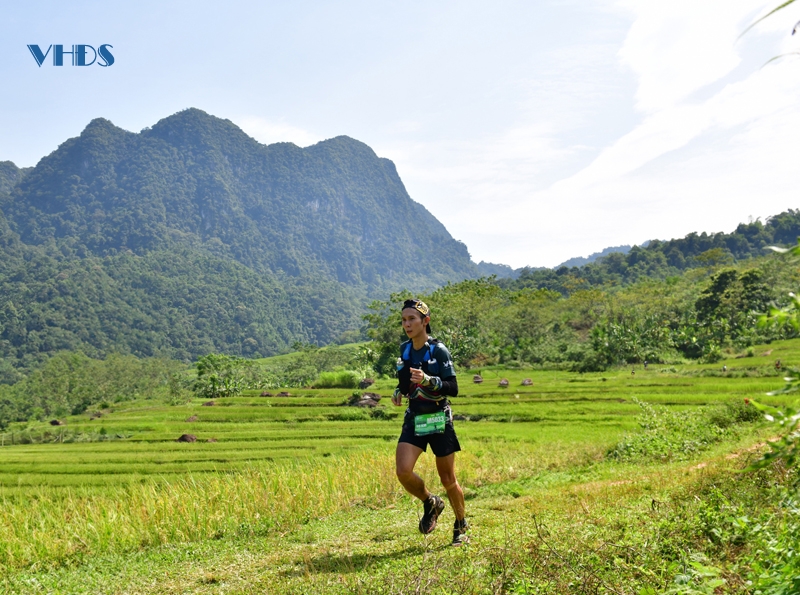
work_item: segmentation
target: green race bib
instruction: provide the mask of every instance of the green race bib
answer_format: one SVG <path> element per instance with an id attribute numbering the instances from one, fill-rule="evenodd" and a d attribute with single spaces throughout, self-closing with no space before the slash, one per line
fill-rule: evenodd
<path id="1" fill-rule="evenodd" d="M 444 411 L 427 414 L 419 414 L 414 417 L 415 431 L 415 436 L 423 436 L 436 433 L 444 433 L 447 417 Z"/>

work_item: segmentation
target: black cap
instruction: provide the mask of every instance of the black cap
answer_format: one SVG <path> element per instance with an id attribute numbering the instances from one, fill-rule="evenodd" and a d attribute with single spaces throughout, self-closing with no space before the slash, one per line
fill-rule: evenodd
<path id="1" fill-rule="evenodd" d="M 423 320 L 425 316 L 430 316 L 430 309 L 427 304 L 420 300 L 416 299 L 409 299 L 404 302 L 402 309 L 412 308 L 418 310 L 423 316 Z M 430 334 L 431 332 L 430 324 L 426 324 L 426 332 Z"/>

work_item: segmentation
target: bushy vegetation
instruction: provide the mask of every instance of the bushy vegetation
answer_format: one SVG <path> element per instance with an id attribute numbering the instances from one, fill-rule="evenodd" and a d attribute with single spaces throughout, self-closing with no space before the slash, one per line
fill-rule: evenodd
<path id="1" fill-rule="evenodd" d="M 361 344 L 350 344 L 338 346 L 329 346 L 321 348 L 308 344 L 296 344 L 297 351 L 286 355 L 257 361 L 247 370 L 248 378 L 261 383 L 259 387 L 271 388 L 282 387 L 300 387 L 316 385 L 316 380 L 326 373 L 336 373 L 342 370 L 350 370 L 342 375 L 349 379 L 347 388 L 354 388 L 348 384 L 357 376 L 359 381 L 364 378 L 368 367 L 365 357 L 366 348 Z"/>
<path id="2" fill-rule="evenodd" d="M 193 388 L 197 397 L 210 399 L 237 396 L 241 393 L 244 388 L 250 388 L 245 382 L 242 372 L 251 362 L 238 357 L 221 354 L 211 354 L 199 358 L 195 365 L 197 376 Z"/>
<path id="3" fill-rule="evenodd" d="M 312 385 L 316 388 L 357 388 L 364 376 L 355 371 L 349 370 L 339 370 L 341 371 L 322 372 Z"/>
<path id="4" fill-rule="evenodd" d="M 634 399 L 641 409 L 639 422 L 640 430 L 628 435 L 609 451 L 608 456 L 615 460 L 644 462 L 651 461 L 685 460 L 693 457 L 717 443 L 738 434 L 739 427 L 741 423 L 761 421 L 762 417 L 754 406 L 747 406 L 744 402 L 728 403 L 703 409 L 687 410 L 673 410 Z"/>
<path id="5" fill-rule="evenodd" d="M 549 289 L 518 288 L 497 280 L 483 279 L 451 284 L 421 297 L 432 307 L 432 333 L 449 347 L 458 365 L 476 367 L 489 365 L 562 367 L 582 371 L 602 370 L 617 365 L 649 363 L 676 363 L 690 358 L 713 364 L 727 354 L 743 352 L 755 344 L 797 335 L 795 327 L 757 327 L 756 320 L 773 303 L 786 303 L 786 293 L 798 280 L 798 272 L 790 262 L 764 258 L 747 261 L 738 266 L 695 269 L 665 280 L 647 279 L 627 286 L 575 290 L 566 296 Z M 368 332 L 373 341 L 367 357 L 379 373 L 391 374 L 401 334 L 399 307 L 410 293 L 398 293 L 386 301 L 373 303 L 367 318 Z"/>
<path id="6" fill-rule="evenodd" d="M 112 354 L 104 360 L 96 360 L 79 353 L 61 352 L 52 357 L 41 367 L 33 371 L 25 378 L 12 386 L 0 385 L 0 429 L 5 428 L 10 422 L 26 420 L 41 420 L 79 414 L 91 406 L 103 403 L 118 403 L 139 398 L 167 397 L 171 377 L 182 372 L 184 367 L 181 363 L 164 359 L 153 358 L 141 359 L 131 356 Z"/>
<path id="7" fill-rule="evenodd" d="M 146 398 L 166 402 L 172 405 L 183 405 L 193 398 L 210 399 L 236 396 L 247 390 L 306 387 L 314 384 L 320 387 L 356 388 L 367 373 L 366 348 L 359 343 L 321 348 L 308 344 L 295 343 L 296 352 L 276 357 L 256 360 L 215 353 L 199 357 L 192 369 L 182 362 L 163 358 L 140 358 L 130 355 L 111 354 L 104 359 L 91 358 L 79 352 L 61 352 L 53 356 L 11 385 L 0 384 L 0 431 L 12 423 L 79 414 L 94 406 Z"/>

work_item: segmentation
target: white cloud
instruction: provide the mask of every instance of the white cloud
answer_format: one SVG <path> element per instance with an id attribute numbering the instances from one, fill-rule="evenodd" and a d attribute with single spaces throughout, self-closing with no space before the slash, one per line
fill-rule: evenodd
<path id="1" fill-rule="evenodd" d="M 531 57 L 530 68 L 515 72 L 516 80 L 496 81 L 503 89 L 505 114 L 475 113 L 486 120 L 474 124 L 465 120 L 462 131 L 437 132 L 432 114 L 398 110 L 365 140 L 381 155 L 394 160 L 411 196 L 428 207 L 456 237 L 466 242 L 475 259 L 522 265 L 554 265 L 570 257 L 594 252 L 607 246 L 678 237 L 692 231 L 729 231 L 749 216 L 766 216 L 798 206 L 794 187 L 797 147 L 796 130 L 800 129 L 800 63 L 788 59 L 757 69 L 771 55 L 796 49 L 798 39 L 789 36 L 796 12 L 769 18 L 737 42 L 740 31 L 772 5 L 771 0 L 709 0 L 699 3 L 682 0 L 667 4 L 643 0 L 612 0 L 612 9 L 630 19 L 626 29 L 556 45 Z M 287 122 L 248 115 L 235 121 L 261 143 L 289 141 L 305 147 L 325 137 Z"/>
<path id="2" fill-rule="evenodd" d="M 729 84 L 705 102 L 696 104 L 683 104 L 663 109 L 648 117 L 638 126 L 602 152 L 592 164 L 572 178 L 555 184 L 553 189 L 578 192 L 604 180 L 610 180 L 634 171 L 661 156 L 686 146 L 693 140 L 713 129 L 727 129 L 758 120 L 795 105 L 800 89 L 800 72 L 793 68 L 768 67 L 764 70 L 753 73 L 745 80 Z"/>
<path id="3" fill-rule="evenodd" d="M 730 1 L 703 4 L 628 2 L 637 14 L 619 55 L 637 74 L 636 107 L 644 113 L 640 122 L 601 151 L 589 165 L 541 190 L 528 183 L 526 194 L 507 208 L 501 201 L 482 211 L 473 207 L 459 220 L 461 237 L 466 237 L 476 257 L 521 266 L 527 264 L 552 266 L 572 256 L 623 243 L 639 243 L 647 239 L 679 237 L 692 231 L 730 231 L 749 215 L 765 217 L 799 205 L 795 188 L 798 139 L 795 132 L 800 124 L 800 67 L 790 60 L 775 62 L 762 69 L 736 69 L 747 44 L 736 43 L 737 35 L 764 10 L 765 3 Z M 792 49 L 786 24 L 794 15 L 782 14 L 782 26 L 766 22 L 747 34 L 756 38 L 778 31 L 781 36 L 769 35 L 771 54 Z M 556 130 L 550 132 L 556 143 L 563 136 Z M 708 97 L 698 100 L 701 89 Z"/>
<path id="4" fill-rule="evenodd" d="M 670 2 L 654 2 L 650 0 L 624 0 L 621 4 L 635 12 L 635 20 L 619 53 L 620 57 L 639 76 L 639 85 L 636 94 L 637 108 L 644 112 L 651 113 L 673 106 L 699 89 L 720 79 L 729 73 L 742 61 L 734 46 L 735 42 L 753 11 L 753 2 L 749 0 L 706 0 L 699 2 L 692 0 L 674 0 Z"/>
<path id="5" fill-rule="evenodd" d="M 536 65 L 527 72 L 520 72 L 512 85 L 516 105 L 503 126 L 497 126 L 480 136 L 450 137 L 431 140 L 424 136 L 427 131 L 421 130 L 417 141 L 393 141 L 375 147 L 378 153 L 394 160 L 412 198 L 422 203 L 445 224 L 454 236 L 466 242 L 476 258 L 497 258 L 509 252 L 502 247 L 507 243 L 503 238 L 491 237 L 491 248 L 482 239 L 486 234 L 485 224 L 503 207 L 512 211 L 526 204 L 533 193 L 544 190 L 552 183 L 579 169 L 582 163 L 588 163 L 599 149 L 596 138 L 587 138 L 586 132 L 593 132 L 602 108 L 625 98 L 619 90 L 622 72 L 612 64 L 618 47 L 604 40 L 600 43 L 585 43 L 553 48 L 531 60 Z M 509 221 L 496 221 L 498 232 L 502 237 L 509 225 Z M 512 259 L 518 263 L 523 254 Z"/>

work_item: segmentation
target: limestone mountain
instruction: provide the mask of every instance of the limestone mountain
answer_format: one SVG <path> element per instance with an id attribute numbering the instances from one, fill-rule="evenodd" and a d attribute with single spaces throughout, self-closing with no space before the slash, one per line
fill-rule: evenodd
<path id="1" fill-rule="evenodd" d="M 464 244 L 452 238 L 443 225 L 408 195 L 392 161 L 380 158 L 366 145 L 343 135 L 303 149 L 289 142 L 263 146 L 230 122 L 190 108 L 135 134 L 102 119 L 93 120 L 79 136 L 66 141 L 32 168 L 20 169 L 10 162 L 0 162 L 0 352 L 7 366 L 28 364 L 60 349 L 79 349 L 93 356 L 115 351 L 190 359 L 214 350 L 255 357 L 280 352 L 297 341 L 321 344 L 357 337 L 361 313 L 368 300 L 402 289 L 420 290 L 480 275 Z"/>
<path id="2" fill-rule="evenodd" d="M 263 146 L 227 120 L 221 120 L 193 108 L 168 117 L 138 134 L 127 132 L 102 119 L 93 120 L 79 137 L 70 139 L 43 160 L 11 190 L 9 199 L 0 206 L 23 243 L 39 245 L 53 239 L 70 238 L 95 255 L 104 256 L 128 249 L 137 254 L 178 244 L 205 245 L 257 271 L 283 272 L 292 276 L 321 274 L 351 286 L 362 286 L 372 289 L 397 288 L 424 276 L 430 286 L 478 274 L 464 244 L 455 240 L 427 210 L 409 197 L 392 161 L 378 157 L 368 146 L 343 135 L 303 149 L 289 142 Z"/>

